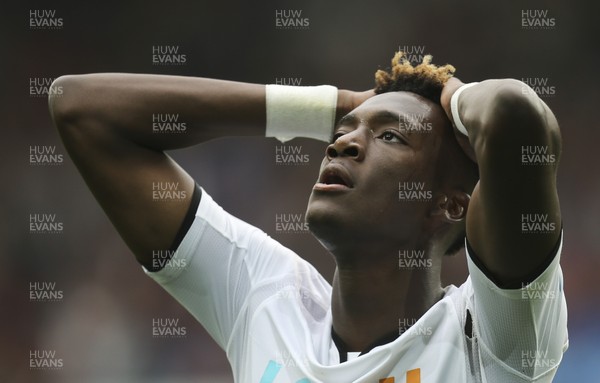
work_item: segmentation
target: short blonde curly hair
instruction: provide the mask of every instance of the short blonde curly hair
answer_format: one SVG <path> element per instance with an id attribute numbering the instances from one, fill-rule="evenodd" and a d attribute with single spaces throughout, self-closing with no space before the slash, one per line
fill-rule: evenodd
<path id="1" fill-rule="evenodd" d="M 395 91 L 407 91 L 415 93 L 427 98 L 437 103 L 440 103 L 440 97 L 443 86 L 454 74 L 456 70 L 454 66 L 447 64 L 442 66 L 438 66 L 431 64 L 432 56 L 427 54 L 419 65 L 413 66 L 402 51 L 397 51 L 391 61 L 392 65 L 390 71 L 378 70 L 375 74 L 375 93 L 378 94 Z"/>

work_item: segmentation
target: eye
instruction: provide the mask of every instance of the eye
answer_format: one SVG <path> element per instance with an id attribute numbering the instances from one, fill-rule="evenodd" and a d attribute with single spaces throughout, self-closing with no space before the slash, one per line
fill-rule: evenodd
<path id="1" fill-rule="evenodd" d="M 393 130 L 388 130 L 384 132 L 378 137 L 385 141 L 389 142 L 400 143 L 405 143 L 404 139 L 403 139 L 399 133 Z"/>
<path id="2" fill-rule="evenodd" d="M 339 131 L 335 133 L 332 138 L 331 143 L 332 144 L 336 142 L 336 140 L 345 134 L 345 132 Z"/>

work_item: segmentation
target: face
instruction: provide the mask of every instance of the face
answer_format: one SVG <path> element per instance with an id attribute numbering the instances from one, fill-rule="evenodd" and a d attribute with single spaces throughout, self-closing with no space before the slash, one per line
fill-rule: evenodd
<path id="1" fill-rule="evenodd" d="M 333 253 L 341 246 L 347 246 L 351 242 L 388 243 L 392 246 L 423 235 L 429 213 L 436 202 L 436 193 L 433 189 L 434 185 L 436 163 L 444 132 L 449 122 L 440 106 L 411 92 L 390 92 L 370 98 L 341 120 L 334 131 L 333 142 L 327 147 L 317 182 L 314 186 L 308 204 L 306 218 L 312 233 Z"/>

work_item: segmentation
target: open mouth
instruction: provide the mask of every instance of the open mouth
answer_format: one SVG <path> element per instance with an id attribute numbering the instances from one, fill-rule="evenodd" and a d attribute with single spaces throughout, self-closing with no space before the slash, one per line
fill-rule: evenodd
<path id="1" fill-rule="evenodd" d="M 339 166 L 329 166 L 322 171 L 322 172 L 317 183 L 314 188 L 316 190 L 343 190 L 353 188 L 353 182 L 351 178 L 345 169 Z"/>

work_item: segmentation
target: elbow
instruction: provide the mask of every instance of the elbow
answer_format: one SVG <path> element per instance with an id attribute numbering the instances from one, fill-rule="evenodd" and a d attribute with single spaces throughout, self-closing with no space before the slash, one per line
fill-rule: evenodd
<path id="1" fill-rule="evenodd" d="M 51 117 L 59 131 L 69 125 L 75 120 L 81 117 L 83 109 L 81 103 L 82 98 L 81 93 L 82 86 L 84 79 L 84 75 L 67 75 L 56 78 L 51 86 L 48 99 L 48 104 Z"/>
<path id="2" fill-rule="evenodd" d="M 494 144 L 493 146 L 505 147 L 510 144 L 547 146 L 551 151 L 560 152 L 561 141 L 560 132 L 556 118 L 548 107 L 527 84 L 517 80 L 507 79 L 499 81 L 491 105 L 483 115 L 482 125 L 484 129 L 483 141 Z"/>

